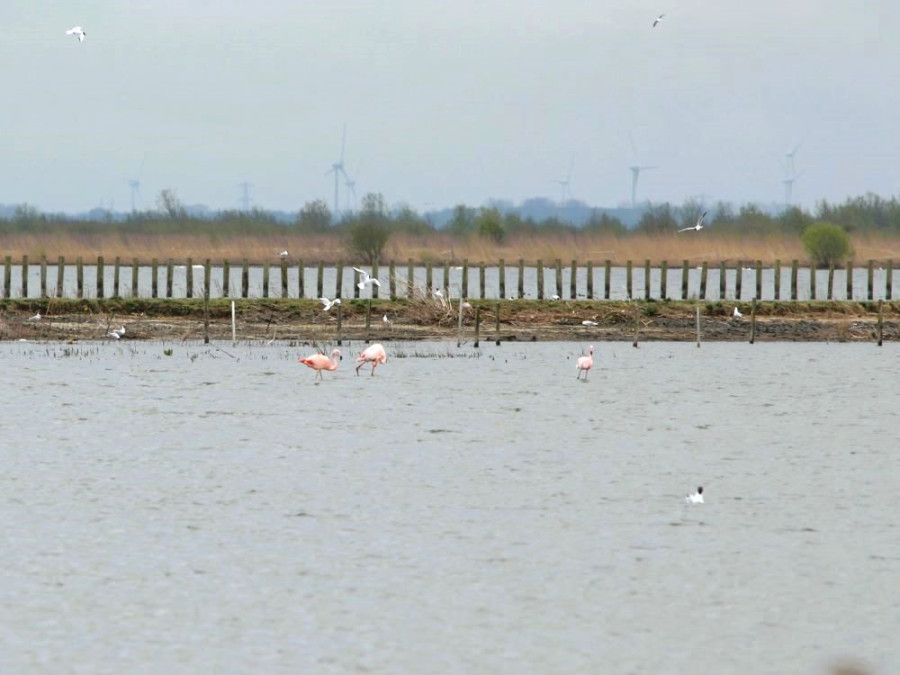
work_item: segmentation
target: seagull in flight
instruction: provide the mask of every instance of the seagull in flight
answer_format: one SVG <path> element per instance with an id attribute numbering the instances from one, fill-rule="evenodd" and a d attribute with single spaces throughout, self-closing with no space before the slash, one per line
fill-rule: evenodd
<path id="1" fill-rule="evenodd" d="M 322 302 L 323 306 L 323 311 L 327 312 L 335 305 L 340 305 L 342 301 L 338 298 L 333 299 L 335 300 L 330 300 L 326 297 L 322 297 L 318 299 Z"/>
<path id="2" fill-rule="evenodd" d="M 678 232 L 695 231 L 699 232 L 700 230 L 704 229 L 703 221 L 707 214 L 707 211 L 704 211 L 699 218 L 694 226 L 678 230 Z"/>
<path id="3" fill-rule="evenodd" d="M 654 20 L 651 27 L 654 28 L 662 21 L 665 15 L 666 14 L 659 14 Z"/>
<path id="4" fill-rule="evenodd" d="M 698 487 L 696 492 L 685 497 L 685 501 L 690 504 L 704 504 L 703 490 L 702 486 Z"/>
<path id="5" fill-rule="evenodd" d="M 81 26 L 76 26 L 66 31 L 66 34 L 76 36 L 79 42 L 83 42 L 85 38 L 86 33 Z"/>
<path id="6" fill-rule="evenodd" d="M 371 277 L 369 273 L 361 269 L 353 267 L 353 269 L 361 275 L 361 280 L 356 286 L 361 290 L 363 290 L 367 284 L 372 284 L 376 285 L 380 287 L 381 286 L 380 282 L 377 278 Z"/>

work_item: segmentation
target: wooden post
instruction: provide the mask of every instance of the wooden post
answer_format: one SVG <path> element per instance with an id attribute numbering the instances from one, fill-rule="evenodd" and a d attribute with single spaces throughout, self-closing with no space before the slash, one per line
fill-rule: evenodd
<path id="1" fill-rule="evenodd" d="M 322 260 L 318 261 L 317 270 L 316 295 L 317 298 L 324 296 L 324 264 Z"/>
<path id="2" fill-rule="evenodd" d="M 505 264 L 505 260 L 501 258 L 499 261 L 498 280 L 498 288 L 499 298 L 504 299 L 506 298 L 506 285 Z"/>
<path id="3" fill-rule="evenodd" d="M 524 296 L 524 260 L 520 257 L 518 264 L 517 297 L 521 300 Z"/>
<path id="4" fill-rule="evenodd" d="M 633 297 L 632 260 L 626 260 L 626 295 L 628 300 L 634 299 Z"/>
<path id="5" fill-rule="evenodd" d="M 872 302 L 874 295 L 874 260 L 868 260 L 867 275 L 867 299 Z"/>
<path id="6" fill-rule="evenodd" d="M 432 298 L 434 289 L 433 286 L 433 271 L 432 264 L 430 261 L 426 263 L 426 286 L 425 293 L 428 298 Z"/>
<path id="7" fill-rule="evenodd" d="M 853 267 L 852 260 L 847 260 L 846 267 L 846 300 L 851 301 L 853 300 Z"/>
<path id="8" fill-rule="evenodd" d="M 22 293 L 21 297 L 24 299 L 28 297 L 28 278 L 29 264 L 27 255 L 23 255 L 22 260 L 21 268 L 22 282 Z"/>
<path id="9" fill-rule="evenodd" d="M 499 301 L 496 305 L 495 322 L 495 345 L 498 346 L 500 345 L 500 318 L 501 304 Z"/>
<path id="10" fill-rule="evenodd" d="M 810 262 L 810 300 L 815 302 L 817 293 L 817 285 L 816 274 L 817 270 L 815 262 Z"/>
<path id="11" fill-rule="evenodd" d="M 444 261 L 443 266 L 443 281 L 442 288 L 446 289 L 447 293 L 448 300 L 453 296 L 450 289 L 449 274 L 449 263 Z"/>
<path id="12" fill-rule="evenodd" d="M 40 298 L 47 298 L 47 263 L 46 256 L 42 254 L 40 262 Z"/>
<path id="13" fill-rule="evenodd" d="M 726 300 L 727 282 L 727 271 L 725 261 L 720 262 L 719 269 L 719 300 Z"/>
<path id="14" fill-rule="evenodd" d="M 103 256 L 98 256 L 96 266 L 96 297 L 101 300 L 104 296 L 105 288 L 105 268 Z"/>
<path id="15" fill-rule="evenodd" d="M 742 282 L 743 272 L 742 265 L 740 260 L 738 260 L 736 266 L 735 294 L 735 300 L 739 302 L 742 298 Z"/>
<path id="16" fill-rule="evenodd" d="M 120 298 L 120 257 L 116 255 L 114 263 L 113 295 L 114 298 Z"/>
<path id="17" fill-rule="evenodd" d="M 701 324 L 700 309 L 699 305 L 695 307 L 696 327 L 696 345 L 699 349 L 701 345 Z"/>
<path id="18" fill-rule="evenodd" d="M 762 264 L 761 260 L 757 260 L 755 264 L 755 282 L 755 299 L 762 299 L 762 287 L 763 275 Z"/>
<path id="19" fill-rule="evenodd" d="M 133 298 L 139 298 L 139 263 L 137 258 L 133 258 L 132 261 L 131 289 L 131 293 Z"/>
<path id="20" fill-rule="evenodd" d="M 186 298 L 190 299 L 193 298 L 194 285 L 193 270 L 193 258 L 188 256 L 186 263 Z M 156 297 L 155 293 L 153 297 Z"/>
<path id="21" fill-rule="evenodd" d="M 683 260 L 682 267 L 682 280 L 681 299 L 684 300 L 688 298 L 689 284 L 689 266 L 688 260 Z"/>
<path id="22" fill-rule="evenodd" d="M 460 300 L 469 297 L 468 288 L 468 281 L 469 263 L 468 259 L 464 259 L 463 261 L 461 273 L 461 279 Z"/>
<path id="23" fill-rule="evenodd" d="M 371 298 L 378 298 L 380 295 L 380 287 L 374 283 L 370 284 L 371 292 Z M 371 274 L 373 278 L 377 279 L 379 276 L 379 265 L 378 261 L 375 261 L 372 266 L 372 270 Z"/>
<path id="24" fill-rule="evenodd" d="M 336 273 L 335 290 L 335 294 L 334 298 L 341 298 L 343 290 L 343 269 L 344 265 L 343 260 L 338 260 Z"/>
<path id="25" fill-rule="evenodd" d="M 639 314 L 638 303 L 633 303 L 634 325 L 634 332 L 633 347 L 638 349 L 639 327 Z"/>
<path id="26" fill-rule="evenodd" d="M 210 266 L 207 258 L 205 269 L 203 295 L 204 319 L 204 344 L 209 344 L 209 282 L 208 284 Z"/>
<path id="27" fill-rule="evenodd" d="M 305 296 L 305 268 L 303 260 L 299 259 L 297 263 L 298 267 L 298 299 L 303 299 Z"/>
<path id="28" fill-rule="evenodd" d="M 750 344 L 754 344 L 755 340 L 756 328 L 756 318 L 757 300 L 754 298 L 751 305 L 751 314 L 750 321 L 751 325 L 750 340 Z"/>
<path id="29" fill-rule="evenodd" d="M 475 310 L 475 336 L 474 347 L 478 349 L 480 342 L 480 307 L 476 305 Z"/>
<path id="30" fill-rule="evenodd" d="M 564 292 L 563 288 L 562 275 L 562 265 L 560 259 L 556 259 L 555 264 L 555 294 L 562 298 Z"/>
<path id="31" fill-rule="evenodd" d="M 667 299 L 667 287 L 668 265 L 667 260 L 663 260 L 661 264 L 660 281 L 660 299 L 663 300 Z"/>
<path id="32" fill-rule="evenodd" d="M 537 260 L 537 299 L 542 300 L 544 296 L 544 280 L 543 265 L 542 260 Z"/>
<path id="33" fill-rule="evenodd" d="M 371 314 L 372 299 L 368 299 L 366 302 L 365 321 L 365 342 L 368 344 L 370 340 Z"/>
<path id="34" fill-rule="evenodd" d="M 79 300 L 84 297 L 83 261 L 81 257 L 76 257 L 76 296 Z"/>
<path id="35" fill-rule="evenodd" d="M 892 298 L 892 287 L 893 265 L 893 260 L 889 259 L 887 262 L 886 281 L 886 299 L 890 301 Z"/>
<path id="36" fill-rule="evenodd" d="M 396 283 L 395 262 L 392 260 L 390 260 L 389 265 L 389 297 L 391 301 L 396 300 Z"/>
<path id="37" fill-rule="evenodd" d="M 412 258 L 408 258 L 407 265 L 407 280 L 406 295 L 407 299 L 412 299 L 413 295 L 414 285 L 414 262 Z"/>
<path id="38" fill-rule="evenodd" d="M 166 298 L 173 298 L 174 272 L 174 261 L 170 258 L 167 262 L 166 287 Z"/>
<path id="39" fill-rule="evenodd" d="M 644 266 L 644 300 L 650 300 L 651 296 L 651 264 L 649 259 L 646 259 Z"/>
<path id="40" fill-rule="evenodd" d="M 798 260 L 792 260 L 791 275 L 791 300 L 796 301 L 798 297 Z"/>
<path id="41" fill-rule="evenodd" d="M 463 324 L 463 299 L 461 296 L 458 303 L 458 322 L 457 345 L 458 349 L 461 345 L 462 340 Z"/>
<path id="42" fill-rule="evenodd" d="M 781 263 L 780 259 L 776 259 L 774 265 L 774 298 L 776 301 L 781 300 Z"/>
<path id="43" fill-rule="evenodd" d="M 611 281 L 611 261 L 607 259 L 604 264 L 604 299 L 608 300 L 610 299 Z"/>
<path id="44" fill-rule="evenodd" d="M 11 256 L 5 256 L 4 263 L 4 281 L 3 290 L 4 298 L 9 299 L 11 296 Z"/>
<path id="45" fill-rule="evenodd" d="M 62 298 L 64 294 L 64 285 L 65 263 L 65 258 L 59 255 L 57 263 L 57 280 L 56 297 Z"/>
<path id="46" fill-rule="evenodd" d="M 878 300 L 878 309 L 877 332 L 878 346 L 881 347 L 883 343 L 883 300 Z"/>
<path id="47" fill-rule="evenodd" d="M 570 297 L 573 301 L 577 299 L 577 261 L 573 259 L 571 263 L 570 280 Z"/>
<path id="48" fill-rule="evenodd" d="M 480 299 L 484 299 L 486 290 L 486 275 L 485 266 L 484 262 L 479 262 L 479 295 Z"/>
<path id="49" fill-rule="evenodd" d="M 242 259 L 242 269 L 241 292 L 241 298 L 248 298 L 249 294 L 249 263 L 247 258 Z"/>
<path id="50" fill-rule="evenodd" d="M 704 261 L 701 268 L 700 287 L 700 298 L 705 300 L 707 297 L 707 286 L 708 264 L 706 261 Z"/>
<path id="51" fill-rule="evenodd" d="M 593 270 L 593 264 L 591 260 L 588 260 L 586 264 L 586 296 L 589 301 L 594 299 Z"/>
<path id="52" fill-rule="evenodd" d="M 834 282 L 834 266 L 833 262 L 829 264 L 828 278 L 827 285 L 828 285 L 827 292 L 827 297 L 828 301 L 833 300 Z"/>
<path id="53" fill-rule="evenodd" d="M 263 261 L 263 287 L 262 294 L 263 298 L 269 298 L 270 282 L 270 265 L 269 261 Z"/>
<path id="54" fill-rule="evenodd" d="M 280 262 L 281 268 L 281 298 L 287 298 L 289 294 L 288 289 L 288 264 L 286 259 L 282 258 Z"/>
<path id="55" fill-rule="evenodd" d="M 337 336 L 337 343 L 339 346 L 342 345 L 342 307 L 339 303 L 337 306 L 337 324 L 336 328 Z"/>
<path id="56" fill-rule="evenodd" d="M 230 290 L 230 262 L 227 260 L 223 260 L 223 297 L 228 299 Z"/>
<path id="57" fill-rule="evenodd" d="M 211 282 L 211 260 L 207 258 L 204 263 L 204 284 L 205 300 L 208 305 Z"/>

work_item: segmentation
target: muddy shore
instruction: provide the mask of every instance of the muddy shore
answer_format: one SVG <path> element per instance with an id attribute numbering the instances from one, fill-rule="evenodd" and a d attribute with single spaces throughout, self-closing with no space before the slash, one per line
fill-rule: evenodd
<path id="1" fill-rule="evenodd" d="M 755 341 L 877 341 L 879 328 L 879 302 L 760 302 L 754 312 L 750 302 L 646 302 L 513 300 L 509 301 L 473 301 L 463 312 L 462 336 L 468 343 L 476 339 L 476 317 L 480 341 L 634 341 L 636 328 L 638 341 L 695 341 L 697 337 L 696 311 L 699 307 L 702 341 L 749 341 L 753 332 Z M 0 300 L 0 340 L 82 341 L 116 339 L 108 335 L 120 326 L 126 328 L 121 340 L 191 341 L 202 340 L 229 341 L 232 337 L 230 300 L 212 300 L 206 309 L 202 299 L 76 300 Z M 317 301 L 272 299 L 235 301 L 235 331 L 237 340 L 273 340 L 303 343 L 348 340 L 407 341 L 414 340 L 457 340 L 458 331 L 458 305 L 451 308 L 434 301 L 380 300 L 350 300 L 326 313 Z M 881 332 L 884 341 L 900 340 L 900 301 L 882 304 Z M 744 316 L 734 317 L 735 306 Z"/>

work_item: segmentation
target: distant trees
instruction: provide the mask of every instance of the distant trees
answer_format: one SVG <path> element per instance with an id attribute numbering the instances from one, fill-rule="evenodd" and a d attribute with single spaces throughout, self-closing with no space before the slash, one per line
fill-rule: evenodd
<path id="1" fill-rule="evenodd" d="M 366 264 L 377 264 L 390 236 L 390 231 L 388 227 L 388 213 L 383 196 L 379 193 L 367 193 L 362 200 L 362 207 L 357 217 L 347 223 L 347 246 L 351 254 L 358 257 Z"/>
<path id="2" fill-rule="evenodd" d="M 667 203 L 653 206 L 645 210 L 635 230 L 641 233 L 648 234 L 658 234 L 666 232 L 672 232 L 678 229 L 678 222 L 675 217 L 672 207 Z"/>
<path id="3" fill-rule="evenodd" d="M 301 209 L 296 220 L 296 225 L 301 231 L 309 233 L 320 233 L 328 231 L 332 225 L 332 216 L 327 204 L 323 199 L 316 200 L 307 202 Z"/>
<path id="4" fill-rule="evenodd" d="M 479 235 L 498 243 L 503 241 L 505 234 L 505 230 L 503 224 L 503 217 L 498 209 L 493 206 L 488 208 L 482 208 L 476 217 L 474 224 L 477 229 Z"/>
<path id="5" fill-rule="evenodd" d="M 171 220 L 176 220 L 183 219 L 186 215 L 186 211 L 183 205 L 172 190 L 167 188 L 162 190 L 159 194 L 156 201 L 157 207 L 165 217 Z"/>
<path id="6" fill-rule="evenodd" d="M 831 223 L 820 222 L 808 226 L 802 236 L 802 242 L 811 262 L 818 266 L 827 266 L 838 263 L 850 255 L 852 250 L 849 236 L 845 230 L 839 226 Z"/>

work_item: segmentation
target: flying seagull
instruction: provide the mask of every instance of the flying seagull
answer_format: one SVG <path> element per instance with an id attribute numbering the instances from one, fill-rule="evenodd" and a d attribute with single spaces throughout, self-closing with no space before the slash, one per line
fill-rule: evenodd
<path id="1" fill-rule="evenodd" d="M 83 42 L 87 33 L 79 26 L 76 26 L 66 31 L 66 34 L 76 36 L 79 42 Z"/>
<path id="2" fill-rule="evenodd" d="M 698 232 L 704 228 L 703 223 L 702 225 L 704 219 L 707 214 L 707 211 L 704 211 L 701 215 L 697 221 L 696 225 L 691 227 L 685 228 L 678 230 L 678 232 L 692 231 L 696 231 Z"/>
<path id="3" fill-rule="evenodd" d="M 380 282 L 377 278 L 371 277 L 369 273 L 361 269 L 353 267 L 353 269 L 358 272 L 361 276 L 361 280 L 356 286 L 361 290 L 363 290 L 367 284 L 372 284 L 376 285 L 380 287 L 381 286 Z"/>
<path id="4" fill-rule="evenodd" d="M 318 299 L 321 301 L 324 307 L 323 311 L 327 312 L 335 305 L 340 305 L 342 301 L 338 298 L 333 299 L 335 300 L 330 300 L 326 297 L 322 297 Z"/>
<path id="5" fill-rule="evenodd" d="M 665 15 L 666 14 L 660 14 L 654 20 L 651 27 L 654 28 L 662 21 Z"/>

